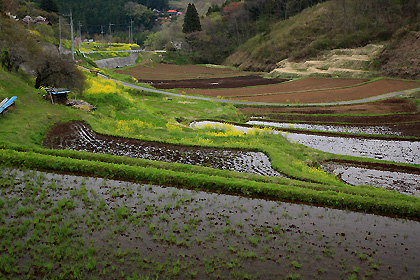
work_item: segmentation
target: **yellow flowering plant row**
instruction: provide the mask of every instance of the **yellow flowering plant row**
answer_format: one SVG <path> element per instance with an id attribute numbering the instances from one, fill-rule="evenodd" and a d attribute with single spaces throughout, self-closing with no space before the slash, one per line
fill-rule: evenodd
<path id="1" fill-rule="evenodd" d="M 86 95 L 107 94 L 113 93 L 117 93 L 121 90 L 117 88 L 117 84 L 115 82 L 108 80 L 99 79 L 91 77 L 86 78 L 86 85 L 83 94 Z"/>
<path id="2" fill-rule="evenodd" d="M 96 50 L 109 51 L 119 51 L 130 50 L 133 48 L 139 48 L 139 45 L 135 44 L 119 43 L 110 43 L 112 44 L 106 43 L 90 42 L 88 43 L 83 43 L 82 46 L 82 51 L 92 51 Z"/>

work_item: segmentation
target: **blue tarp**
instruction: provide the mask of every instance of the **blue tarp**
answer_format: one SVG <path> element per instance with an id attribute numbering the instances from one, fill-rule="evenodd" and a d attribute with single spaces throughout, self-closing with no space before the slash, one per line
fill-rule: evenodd
<path id="1" fill-rule="evenodd" d="M 4 112 L 8 107 L 12 105 L 17 98 L 18 97 L 14 96 L 12 97 L 4 104 L 0 107 L 0 114 Z"/>
<path id="2" fill-rule="evenodd" d="M 57 94 L 70 93 L 71 91 L 67 89 L 61 89 L 49 88 L 44 89 L 50 94 L 55 94 L 55 95 Z"/>

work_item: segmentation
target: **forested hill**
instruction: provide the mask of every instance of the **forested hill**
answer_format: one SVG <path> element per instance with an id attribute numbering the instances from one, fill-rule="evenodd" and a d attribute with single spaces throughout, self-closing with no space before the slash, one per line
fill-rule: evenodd
<path id="1" fill-rule="evenodd" d="M 61 0 L 56 1 L 58 8 L 60 14 L 68 14 L 72 11 L 75 23 L 80 21 L 84 30 L 89 30 L 89 33 L 95 33 L 99 34 L 103 31 L 107 32 L 110 25 L 113 30 L 127 30 L 127 27 L 131 19 L 138 22 L 135 26 L 142 25 L 144 29 L 149 29 L 154 26 L 155 16 L 151 11 L 153 9 L 157 9 L 161 11 L 165 11 L 169 9 L 168 0 Z M 126 4 L 130 2 L 142 5 L 143 10 L 141 15 L 137 16 L 133 16 L 133 8 L 127 9 Z M 44 0 L 36 0 L 35 3 L 40 3 Z M 144 9 L 148 7 L 148 11 Z"/>

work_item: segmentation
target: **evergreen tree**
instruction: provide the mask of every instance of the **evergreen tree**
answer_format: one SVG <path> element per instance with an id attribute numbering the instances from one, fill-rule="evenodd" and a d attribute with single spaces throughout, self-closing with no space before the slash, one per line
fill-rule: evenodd
<path id="1" fill-rule="evenodd" d="M 54 1 L 56 0 L 41 0 L 40 7 L 43 10 L 47 12 L 51 12 L 58 13 L 58 7 L 56 2 Z"/>
<path id="2" fill-rule="evenodd" d="M 183 26 L 182 32 L 185 33 L 190 33 L 196 31 L 200 31 L 202 30 L 200 21 L 199 16 L 194 4 L 189 3 L 186 11 Z"/>

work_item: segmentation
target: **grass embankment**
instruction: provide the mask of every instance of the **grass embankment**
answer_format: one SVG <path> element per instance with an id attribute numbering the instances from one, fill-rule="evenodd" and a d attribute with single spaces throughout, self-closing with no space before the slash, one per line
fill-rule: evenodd
<path id="1" fill-rule="evenodd" d="M 384 190 L 367 187 L 351 187 L 340 182 L 335 177 L 305 163 L 308 159 L 314 162 L 327 157 L 322 153 L 301 146 L 288 143 L 284 138 L 262 132 L 251 133 L 246 135 L 237 133 L 232 130 L 216 131 L 211 129 L 194 130 L 184 125 L 197 118 L 207 118 L 231 121 L 240 121 L 243 117 L 232 105 L 178 98 L 168 99 L 158 95 L 125 89 L 109 81 L 104 81 L 98 78 L 89 78 L 83 99 L 97 106 L 97 110 L 91 113 L 50 104 L 42 99 L 39 93 L 9 74 L 1 72 L 1 85 L 4 89 L 0 98 L 12 95 L 18 96 L 15 109 L 1 117 L 2 131 L 0 141 L 4 144 L 0 153 L 0 161 L 6 165 L 59 171 L 78 172 L 99 176 L 146 181 L 162 184 L 174 184 L 189 187 L 268 197 L 364 211 L 414 217 L 419 217 L 419 199 Z M 257 176 L 226 171 L 213 170 L 208 168 L 167 163 L 163 163 L 105 155 L 91 155 L 79 152 L 61 151 L 52 151 L 40 148 L 44 135 L 53 124 L 72 119 L 85 120 L 97 132 L 106 134 L 185 145 L 246 149 L 264 152 L 269 156 L 274 169 L 297 180 L 290 180 Z"/>

